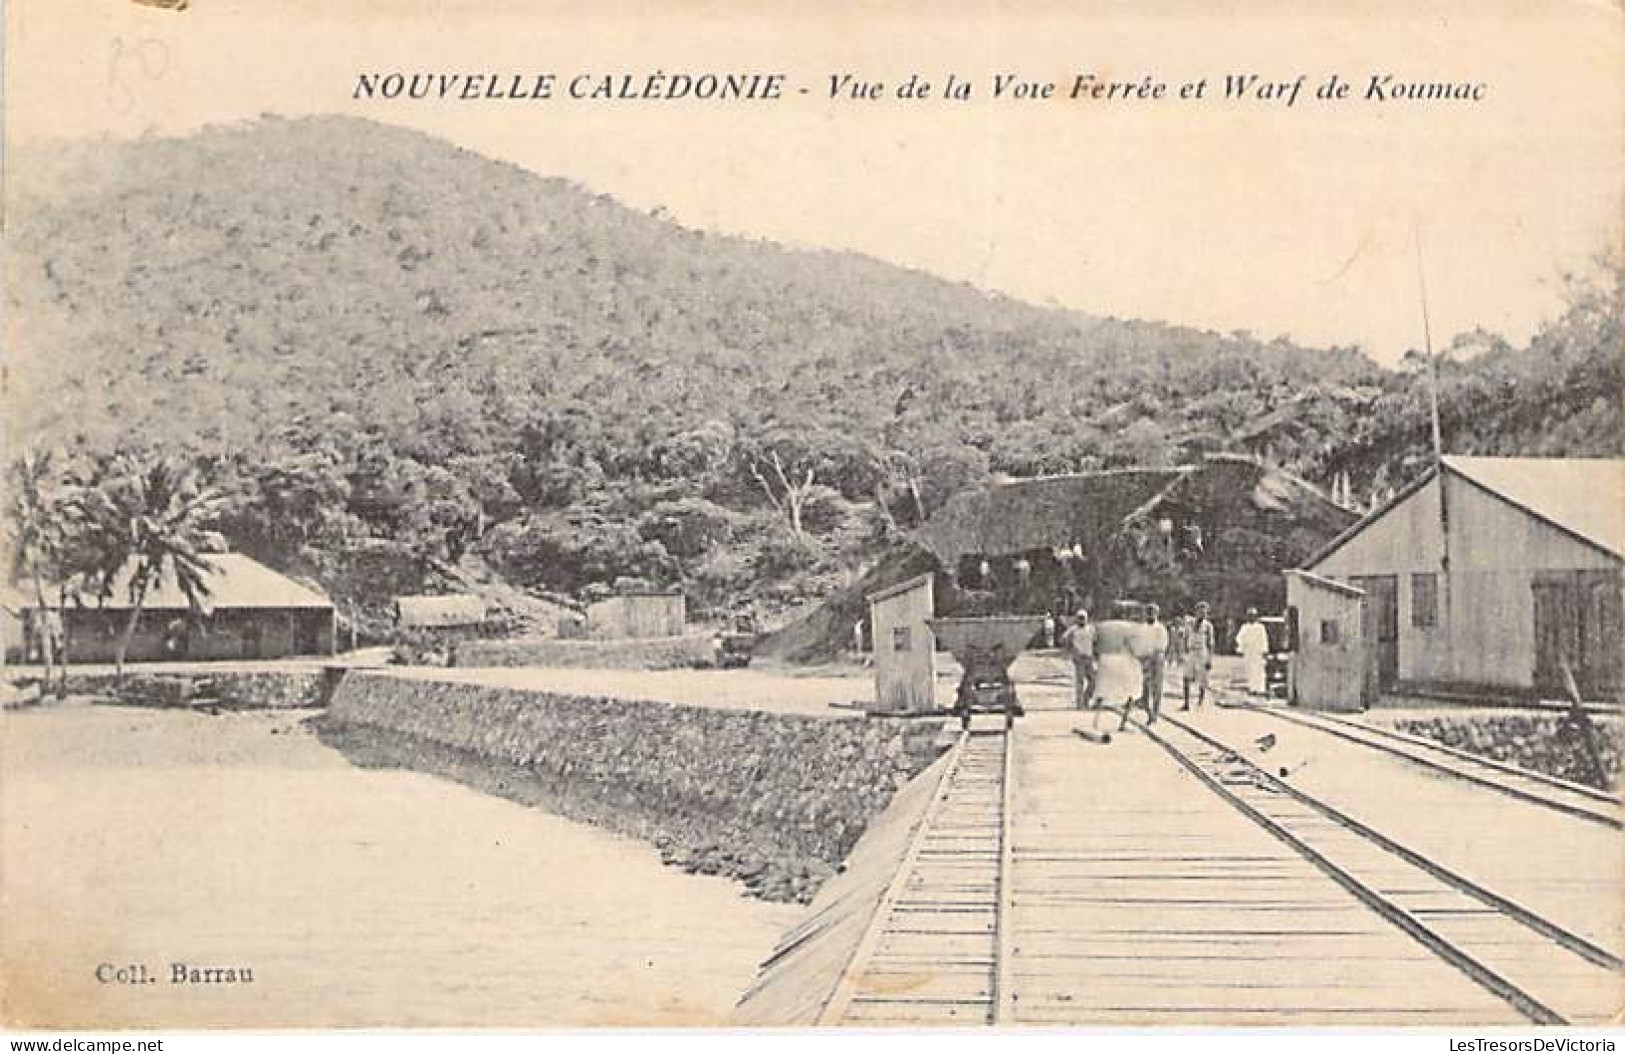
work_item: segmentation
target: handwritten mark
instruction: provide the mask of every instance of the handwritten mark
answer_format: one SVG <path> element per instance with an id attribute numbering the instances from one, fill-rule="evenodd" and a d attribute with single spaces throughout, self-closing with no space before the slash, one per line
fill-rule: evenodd
<path id="1" fill-rule="evenodd" d="M 138 90 L 142 81 L 162 79 L 169 66 L 169 53 L 167 45 L 163 41 L 152 38 L 145 38 L 132 44 L 117 36 L 112 42 L 109 64 L 108 99 L 114 110 L 123 115 L 134 109 Z"/>
<path id="2" fill-rule="evenodd" d="M 1359 258 L 1364 254 L 1372 239 L 1372 232 L 1368 229 L 1363 235 L 1351 254 L 1337 269 L 1330 277 L 1324 280 L 1325 284 L 1339 281 L 1352 267 Z"/>
<path id="3" fill-rule="evenodd" d="M 135 3 L 160 9 L 178 11 L 185 11 L 189 5 L 189 0 L 131 0 Z"/>

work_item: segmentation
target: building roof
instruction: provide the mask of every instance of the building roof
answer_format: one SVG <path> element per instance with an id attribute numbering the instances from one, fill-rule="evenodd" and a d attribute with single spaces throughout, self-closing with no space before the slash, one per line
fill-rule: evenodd
<path id="1" fill-rule="evenodd" d="M 1619 557 L 1625 557 L 1625 459 L 1465 457 L 1445 457 L 1446 468 L 1538 517 Z"/>
<path id="2" fill-rule="evenodd" d="M 1247 458 L 1217 455 L 1194 465 L 1155 469 L 1123 469 L 1013 480 L 965 490 L 951 497 L 912 537 L 950 569 L 966 554 L 998 556 L 1045 548 L 1066 548 L 1074 544 L 1092 545 L 1120 530 L 1124 523 L 1170 502 L 1210 512 L 1227 510 L 1221 521 L 1259 517 L 1307 531 L 1312 546 L 1343 529 L 1355 518 L 1305 481 Z"/>
<path id="3" fill-rule="evenodd" d="M 619 601 L 633 599 L 652 599 L 685 598 L 686 594 L 680 589 L 654 589 L 650 588 L 631 591 L 620 591 L 591 600 L 587 605 L 589 609 Z"/>
<path id="4" fill-rule="evenodd" d="M 934 576 L 928 572 L 917 575 L 871 593 L 867 594 L 866 599 L 868 603 L 872 604 L 886 600 L 918 588 L 922 585 L 932 581 Z"/>
<path id="5" fill-rule="evenodd" d="M 1320 588 L 1350 596 L 1361 597 L 1365 596 L 1365 591 L 1350 584 L 1316 574 L 1312 572 L 1298 569 L 1290 569 L 1284 572 L 1288 576 L 1293 577 Z"/>
<path id="6" fill-rule="evenodd" d="M 476 625 L 484 621 L 486 614 L 486 603 L 481 597 L 470 594 L 397 596 L 395 603 L 398 625 L 408 628 L 444 628 Z"/>
<path id="7" fill-rule="evenodd" d="M 996 556 L 1049 547 L 1064 547 L 1105 534 L 1183 478 L 1191 468 L 1170 469 L 1130 469 L 1001 481 L 959 492 L 914 532 L 915 539 L 950 568 L 966 553 Z"/>
<path id="8" fill-rule="evenodd" d="M 1625 558 L 1625 459 L 1490 457 L 1446 455 L 1443 460 L 1445 469 L 1531 515 L 1614 556 Z M 1431 467 L 1305 562 L 1306 568 L 1314 568 L 1433 480 L 1436 471 Z"/>
<path id="9" fill-rule="evenodd" d="M 216 571 L 207 579 L 209 595 L 201 600 L 205 610 L 238 609 L 327 609 L 333 606 L 331 600 L 243 554 L 209 554 L 204 558 Z M 166 575 L 156 588 L 148 592 L 143 604 L 144 609 L 183 609 L 189 606 L 186 597 L 171 575 Z M 126 609 L 130 607 L 129 583 L 134 571 L 133 562 L 126 566 L 116 578 L 111 593 L 99 601 L 103 609 Z M 94 602 L 87 596 L 86 603 Z"/>

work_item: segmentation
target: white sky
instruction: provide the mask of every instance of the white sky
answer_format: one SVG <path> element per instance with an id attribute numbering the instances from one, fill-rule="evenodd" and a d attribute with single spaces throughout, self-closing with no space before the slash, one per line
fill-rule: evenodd
<path id="1" fill-rule="evenodd" d="M 1610 4 L 1485 1 L 1321 4 L 1279 3 L 947 3 L 928 19 L 897 15 L 897 4 L 865 3 L 772 18 L 737 15 L 725 4 L 563 4 L 193 0 L 185 13 L 157 11 L 122 0 L 12 0 L 7 15 L 7 122 L 14 139 L 176 132 L 265 113 L 349 112 L 416 127 L 545 174 L 566 176 L 643 209 L 661 206 L 683 224 L 802 245 L 852 249 L 1045 304 L 1321 343 L 1355 343 L 1388 363 L 1420 341 L 1413 225 L 1420 221 L 1436 344 L 1479 323 L 1519 342 L 1558 307 L 1556 275 L 1620 240 L 1625 182 L 1625 16 Z M 812 92 L 777 105 L 351 102 L 358 71 L 645 72 L 779 70 Z M 990 101 L 984 89 L 997 71 L 1069 85 L 1075 73 L 1179 82 L 1248 71 L 1280 79 L 1336 73 L 1363 86 L 1367 74 L 1487 82 L 1484 103 L 1296 105 Z M 973 81 L 982 98 L 970 103 L 832 103 L 822 96 L 829 74 L 851 72 L 894 83 L 915 70 L 938 83 L 950 71 Z"/>

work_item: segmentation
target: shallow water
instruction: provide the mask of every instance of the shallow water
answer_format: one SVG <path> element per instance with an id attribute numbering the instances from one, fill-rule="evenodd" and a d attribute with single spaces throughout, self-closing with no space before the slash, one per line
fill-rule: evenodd
<path id="1" fill-rule="evenodd" d="M 748 900 L 729 882 L 664 868 L 651 847 L 422 774 L 354 768 L 299 725 L 302 714 L 245 713 L 213 716 L 167 711 L 72 706 L 0 716 L 0 975 L 7 984 L 0 1016 L 11 1023 L 71 1026 L 558 1026 L 592 1024 L 713 1024 L 723 1022 L 763 958 L 802 909 Z M 175 963 L 253 971 L 251 983 L 171 984 Z M 98 981 L 143 966 L 151 983 Z"/>

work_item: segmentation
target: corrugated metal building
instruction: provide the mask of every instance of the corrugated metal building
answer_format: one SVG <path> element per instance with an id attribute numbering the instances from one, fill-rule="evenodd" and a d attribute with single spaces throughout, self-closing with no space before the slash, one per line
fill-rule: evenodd
<path id="1" fill-rule="evenodd" d="M 1625 460 L 1446 457 L 1441 473 L 1429 471 L 1310 560 L 1302 573 L 1288 573 L 1289 603 L 1298 610 L 1297 694 L 1304 706 L 1347 708 L 1347 686 L 1331 670 L 1346 657 L 1350 611 L 1355 613 L 1364 703 L 1400 686 L 1483 689 L 1500 693 L 1564 698 L 1567 670 L 1587 698 L 1619 698 L 1625 691 L 1625 625 L 1625 577 Z"/>

